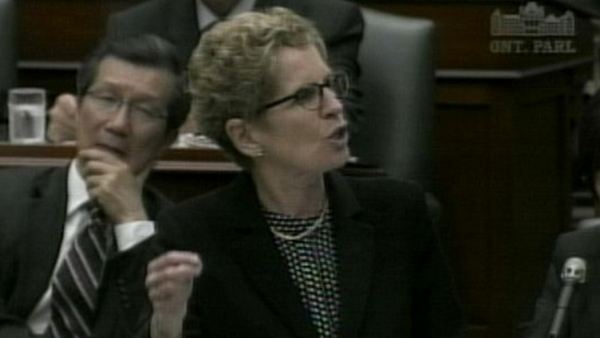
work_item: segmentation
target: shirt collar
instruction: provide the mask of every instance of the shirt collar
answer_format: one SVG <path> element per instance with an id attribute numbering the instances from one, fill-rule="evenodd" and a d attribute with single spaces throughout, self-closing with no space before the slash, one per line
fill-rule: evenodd
<path id="1" fill-rule="evenodd" d="M 203 29 L 219 19 L 201 0 L 196 0 L 197 15 L 198 23 L 199 30 L 202 31 Z M 225 18 L 230 18 L 238 14 L 251 11 L 254 7 L 256 0 L 240 0 L 238 4 L 234 6 L 232 10 L 228 14 Z"/>
<path id="2" fill-rule="evenodd" d="M 88 202 L 90 198 L 87 189 L 85 182 L 82 177 L 77 168 L 75 159 L 69 164 L 67 191 L 68 189 L 67 216 L 73 212 L 78 209 L 84 204 Z"/>

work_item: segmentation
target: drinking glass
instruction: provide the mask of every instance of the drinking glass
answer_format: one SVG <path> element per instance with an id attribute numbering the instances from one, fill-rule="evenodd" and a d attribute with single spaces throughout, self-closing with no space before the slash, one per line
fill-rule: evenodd
<path id="1" fill-rule="evenodd" d="M 8 97 L 9 119 L 9 139 L 11 143 L 20 144 L 45 143 L 46 115 L 46 93 L 44 89 L 38 88 L 14 88 L 9 90 Z"/>

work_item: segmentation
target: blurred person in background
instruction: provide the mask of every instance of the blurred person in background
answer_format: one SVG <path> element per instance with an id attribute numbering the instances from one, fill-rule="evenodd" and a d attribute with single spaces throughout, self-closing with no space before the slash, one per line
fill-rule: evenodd
<path id="1" fill-rule="evenodd" d="M 360 103 L 360 92 L 358 86 L 360 71 L 357 59 L 359 46 L 362 39 L 364 22 L 359 7 L 353 3 L 341 0 L 170 0 L 149 0 L 109 17 L 107 27 L 107 38 L 118 38 L 150 33 L 160 36 L 170 41 L 176 46 L 178 54 L 184 64 L 188 61 L 190 54 L 204 33 L 217 22 L 244 12 L 275 6 L 287 7 L 314 22 L 324 38 L 328 51 L 329 61 L 333 69 L 348 74 L 350 86 L 348 95 L 343 99 L 352 134 L 359 131 L 361 122 L 364 118 L 364 113 Z M 48 137 L 51 142 L 61 143 L 73 140 L 76 102 L 71 94 L 62 94 L 57 99 L 54 105 L 49 111 Z M 182 131 L 197 132 L 197 127 L 191 118 L 183 128 Z"/>
<path id="2" fill-rule="evenodd" d="M 577 257 L 581 258 L 586 262 L 587 272 L 585 276 L 585 283 L 576 283 L 566 313 L 562 328 L 560 337 L 571 338 L 595 337 L 600 336 L 600 293 L 596 289 L 596 285 L 600 285 L 600 276 L 595 272 L 599 271 L 600 261 L 600 111 L 598 105 L 590 105 L 582 117 L 577 134 L 577 157 L 575 169 L 577 178 L 584 190 L 590 193 L 592 198 L 586 208 L 590 210 L 587 216 L 579 220 L 575 226 L 576 230 L 560 235 L 557 239 L 552 257 L 543 288 L 537 299 L 532 319 L 524 325 L 525 332 L 521 337 L 530 338 L 547 338 L 555 315 L 562 288 L 565 284 L 562 274 L 566 263 L 570 258 Z"/>

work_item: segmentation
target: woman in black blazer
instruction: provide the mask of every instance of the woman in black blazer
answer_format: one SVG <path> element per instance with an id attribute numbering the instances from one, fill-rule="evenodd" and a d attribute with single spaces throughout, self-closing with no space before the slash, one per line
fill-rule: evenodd
<path id="1" fill-rule="evenodd" d="M 386 179 L 347 179 L 335 172 L 348 161 L 348 128 L 340 98 L 347 93 L 348 81 L 344 74 L 334 73 L 326 62 L 327 56 L 322 38 L 312 24 L 286 9 L 275 8 L 262 13 L 246 13 L 218 25 L 205 35 L 192 56 L 189 66 L 194 107 L 199 125 L 205 134 L 216 141 L 245 171 L 226 188 L 184 203 L 159 217 L 158 242 L 168 253 L 152 261 L 148 267 L 147 284 L 154 309 L 151 330 L 154 337 L 172 337 L 182 333 L 186 337 L 456 337 L 462 336 L 462 317 L 437 237 L 430 224 L 422 191 L 414 185 Z"/>

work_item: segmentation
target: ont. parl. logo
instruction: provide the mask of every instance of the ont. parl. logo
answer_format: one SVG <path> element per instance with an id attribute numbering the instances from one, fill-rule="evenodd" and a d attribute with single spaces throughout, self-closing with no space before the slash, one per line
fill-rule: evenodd
<path id="1" fill-rule="evenodd" d="M 505 54 L 567 54 L 576 53 L 574 40 L 575 34 L 575 15 L 570 10 L 561 15 L 546 14 L 545 8 L 535 2 L 528 2 L 525 6 L 520 6 L 517 14 L 505 14 L 496 8 L 490 18 L 490 33 L 492 37 L 489 47 L 492 53 Z"/>

